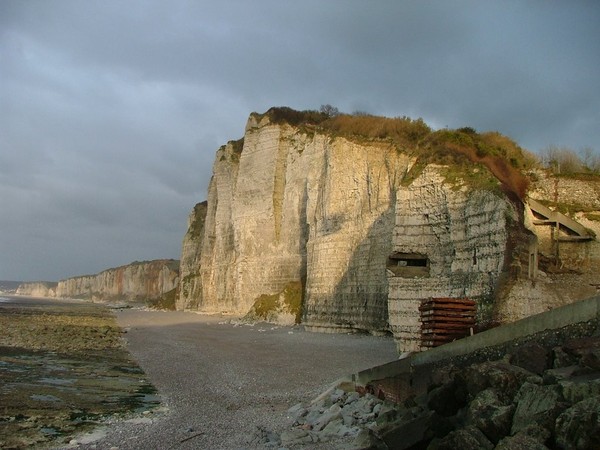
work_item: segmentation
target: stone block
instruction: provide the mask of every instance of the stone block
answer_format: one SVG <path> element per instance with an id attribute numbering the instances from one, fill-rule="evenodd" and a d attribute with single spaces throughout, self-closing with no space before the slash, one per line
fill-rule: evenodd
<path id="1" fill-rule="evenodd" d="M 600 396 L 596 396 L 581 401 L 567 409 L 557 417 L 555 426 L 556 443 L 559 448 L 566 450 L 579 450 L 596 449 L 600 448 Z"/>
<path id="2" fill-rule="evenodd" d="M 541 386 L 527 382 L 521 386 L 514 400 L 516 404 L 516 408 L 513 419 L 511 434 L 514 434 L 530 425 L 536 424 L 546 428 L 552 430 L 556 419 L 566 406 L 559 387 L 555 385 L 545 386 Z"/>

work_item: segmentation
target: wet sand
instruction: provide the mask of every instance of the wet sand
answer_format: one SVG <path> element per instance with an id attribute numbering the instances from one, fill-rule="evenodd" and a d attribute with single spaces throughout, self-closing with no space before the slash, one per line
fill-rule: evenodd
<path id="1" fill-rule="evenodd" d="M 43 299 L 0 297 L 0 448 L 42 448 L 55 442 L 68 441 L 71 434 L 95 428 L 107 415 L 126 414 L 136 410 L 144 411 L 151 407 L 156 398 L 153 387 L 148 383 L 142 371 L 124 347 L 120 329 L 112 313 L 106 307 L 75 301 L 51 301 Z"/>

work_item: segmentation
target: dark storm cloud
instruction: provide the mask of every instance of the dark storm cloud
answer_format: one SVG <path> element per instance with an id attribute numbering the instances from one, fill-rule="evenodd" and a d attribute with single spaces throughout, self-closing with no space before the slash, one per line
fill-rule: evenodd
<path id="1" fill-rule="evenodd" d="M 381 115 L 421 117 L 433 127 L 471 126 L 479 130 L 499 130 L 535 152 L 550 144 L 598 148 L 600 116 L 598 2 L 362 1 L 357 0 L 288 2 L 276 1 L 67 1 L 3 0 L 0 7 L 0 278 L 58 279 L 143 259 L 178 257 L 187 215 L 195 203 L 205 198 L 215 150 L 227 140 L 241 138 L 248 113 L 281 104 L 303 109 L 330 103 L 345 111 L 361 110 Z"/>

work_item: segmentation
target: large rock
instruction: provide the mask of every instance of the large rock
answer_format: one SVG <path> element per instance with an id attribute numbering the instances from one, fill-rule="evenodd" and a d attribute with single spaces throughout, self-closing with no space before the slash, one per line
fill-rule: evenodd
<path id="1" fill-rule="evenodd" d="M 429 409 L 434 411 L 443 416 L 451 416 L 456 414 L 458 410 L 466 406 L 467 402 L 466 400 L 467 393 L 463 385 L 455 381 L 444 384 L 431 390 L 428 394 L 427 405 Z"/>
<path id="2" fill-rule="evenodd" d="M 521 387 L 515 398 L 516 408 L 513 418 L 513 422 L 511 430 L 512 435 L 527 427 L 536 424 L 542 426 L 547 429 L 553 429 L 554 423 L 559 414 L 564 410 L 566 406 L 559 387 L 555 385 L 545 386 L 541 386 L 526 382 Z"/>
<path id="3" fill-rule="evenodd" d="M 451 432 L 442 439 L 432 442 L 427 448 L 427 450 L 491 450 L 494 448 L 494 444 L 488 440 L 486 436 L 477 427 L 471 426 L 466 427 Z"/>
<path id="4" fill-rule="evenodd" d="M 587 398 L 600 395 L 600 373 L 596 372 L 574 376 L 570 378 L 561 380 L 558 383 L 562 391 L 562 394 L 566 401 L 572 403 L 576 403 Z"/>
<path id="5" fill-rule="evenodd" d="M 513 404 L 507 405 L 499 399 L 503 396 L 493 389 L 487 389 L 478 393 L 469 405 L 466 417 L 466 423 L 474 426 L 481 430 L 492 443 L 497 444 L 502 438 L 510 433 L 512 424 L 512 420 L 515 408 Z"/>
<path id="6" fill-rule="evenodd" d="M 549 369 L 552 361 L 551 352 L 547 349 L 536 343 L 529 343 L 519 347 L 512 352 L 509 360 L 511 364 L 521 367 L 535 374 L 542 375 L 545 370 Z"/>
<path id="7" fill-rule="evenodd" d="M 564 411 L 556 420 L 556 426 L 555 430 L 556 438 L 556 443 L 559 448 L 566 450 L 581 450 L 596 449 L 600 448 L 600 396 L 596 396 L 581 401 Z"/>
<path id="8" fill-rule="evenodd" d="M 501 393 L 511 399 L 517 392 L 523 383 L 536 375 L 527 370 L 517 366 L 512 365 L 502 359 L 497 361 L 491 361 L 478 364 L 474 364 L 466 368 L 459 375 L 472 398 L 482 391 L 488 388 L 492 388 Z"/>
<path id="9" fill-rule="evenodd" d="M 501 440 L 495 448 L 495 450 L 548 450 L 548 447 L 545 445 L 551 436 L 550 431 L 538 425 L 530 425 L 511 436 L 507 436 Z"/>
<path id="10" fill-rule="evenodd" d="M 452 426 L 448 420 L 431 411 L 422 414 L 410 420 L 404 421 L 399 423 L 394 427 L 388 429 L 380 436 L 383 441 L 389 448 L 397 450 L 403 450 L 413 448 L 423 448 L 429 444 L 433 439 L 445 436 L 452 431 Z"/>

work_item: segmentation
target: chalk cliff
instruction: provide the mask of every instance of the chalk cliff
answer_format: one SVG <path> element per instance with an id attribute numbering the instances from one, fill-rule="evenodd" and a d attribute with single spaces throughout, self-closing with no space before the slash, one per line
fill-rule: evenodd
<path id="1" fill-rule="evenodd" d="M 179 282 L 179 261 L 173 260 L 153 260 L 155 261 L 135 262 L 127 265 L 109 269 L 94 275 L 79 276 L 59 281 L 56 290 L 56 296 L 64 298 L 81 298 L 99 301 L 110 301 L 114 300 L 129 301 L 139 301 L 158 298 L 163 294 L 176 288 Z"/>
<path id="2" fill-rule="evenodd" d="M 299 282 L 304 286 L 304 305 L 303 322 L 311 327 L 336 328 L 356 328 L 382 331 L 387 329 L 387 286 L 384 257 L 391 249 L 391 233 L 394 222 L 395 193 L 400 180 L 415 161 L 382 142 L 358 144 L 345 139 L 312 132 L 299 132 L 298 128 L 285 123 L 272 123 L 269 116 L 251 115 L 243 141 L 230 142 L 218 150 L 209 189 L 203 234 L 187 232 L 182 260 L 191 252 L 199 263 L 195 268 L 194 283 L 189 282 L 192 276 L 182 269 L 182 284 L 178 306 L 182 309 L 196 309 L 207 312 L 246 313 L 260 296 L 283 292 L 291 284 Z M 190 251 L 195 241 L 200 251 Z"/>
<path id="3" fill-rule="evenodd" d="M 186 309 L 193 310 L 198 307 L 198 302 L 202 292 L 201 287 L 202 280 L 198 271 L 200 263 L 202 244 L 204 237 L 204 227 L 207 211 L 207 201 L 196 204 L 189 216 L 186 235 L 183 240 L 179 271 L 180 273 L 179 294 L 176 298 L 176 308 L 181 310 Z"/>
<path id="4" fill-rule="evenodd" d="M 433 131 L 420 121 L 353 116 L 323 117 L 316 113 L 274 108 L 263 114 L 250 114 L 243 139 L 229 142 L 217 151 L 206 203 L 195 205 L 183 243 L 181 277 L 177 308 L 213 313 L 224 312 L 264 318 L 301 321 L 307 329 L 326 332 L 360 330 L 375 333 L 394 333 L 400 351 L 422 349 L 420 305 L 429 298 L 468 298 L 476 302 L 476 329 L 516 319 L 583 297 L 578 295 L 554 301 L 555 291 L 538 270 L 538 256 L 543 259 L 544 234 L 527 203 L 526 189 L 534 166 L 530 156 L 509 139 L 495 132 L 479 134 L 469 128 Z M 592 267 L 598 259 L 598 240 L 572 243 L 574 255 L 562 254 L 572 262 L 584 257 L 586 267 Z M 589 205 L 589 188 L 569 186 L 563 190 L 579 193 L 570 200 L 597 209 L 597 202 Z M 532 194 L 537 198 L 547 198 L 549 189 L 538 172 Z M 589 214 L 582 219 L 597 219 L 600 215 Z"/>
<path id="5" fill-rule="evenodd" d="M 439 278 L 437 288 L 421 288 L 418 298 L 431 295 L 473 295 L 489 302 L 505 264 L 506 232 L 505 215 L 516 215 L 511 201 L 503 194 L 497 181 L 492 189 L 462 186 L 460 181 L 446 182 L 449 175 L 446 167 L 429 164 L 419 153 L 408 149 L 412 133 L 427 134 L 426 126 L 408 120 L 396 122 L 408 129 L 403 146 L 384 138 L 362 138 L 277 119 L 277 109 L 263 115 L 251 114 L 243 140 L 229 142 L 217 151 L 206 207 L 193 212 L 189 223 L 204 224 L 185 235 L 182 259 L 194 263 L 183 268 L 178 309 L 246 314 L 261 296 L 280 294 L 296 282 L 303 286 L 302 312 L 299 316 L 307 328 L 320 331 L 365 330 L 376 332 L 397 331 L 390 323 L 389 303 L 390 281 L 388 257 L 395 251 L 424 252 L 430 256 L 432 274 Z M 485 172 L 486 180 L 495 179 L 483 165 L 477 164 L 475 170 Z M 474 164 L 462 166 L 458 173 L 474 170 Z M 453 235 L 425 241 L 438 233 Z M 473 265 L 475 247 L 479 248 L 478 262 Z M 433 193 L 427 196 L 424 186 L 429 186 Z M 474 287 L 464 288 L 463 282 L 471 283 Z"/>
<path id="6" fill-rule="evenodd" d="M 19 285 L 16 291 L 16 294 L 19 295 L 35 297 L 55 297 L 56 295 L 57 282 L 27 282 Z"/>

